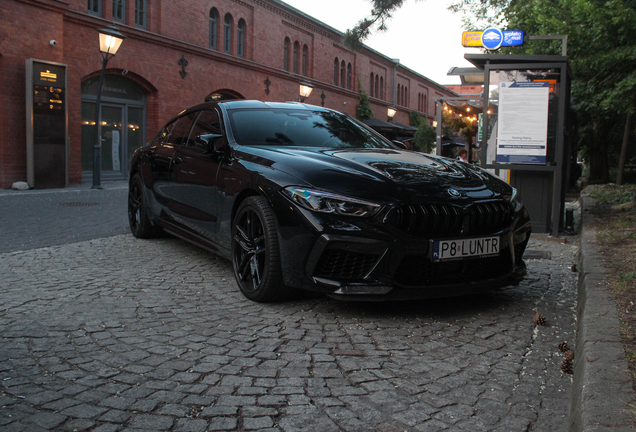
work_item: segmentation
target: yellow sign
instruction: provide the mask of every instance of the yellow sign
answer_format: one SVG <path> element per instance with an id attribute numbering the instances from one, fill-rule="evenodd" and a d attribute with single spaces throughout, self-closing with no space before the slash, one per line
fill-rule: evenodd
<path id="1" fill-rule="evenodd" d="M 462 37 L 462 45 L 465 47 L 483 47 L 482 41 L 481 39 L 483 31 L 472 31 L 470 32 L 463 32 Z"/>

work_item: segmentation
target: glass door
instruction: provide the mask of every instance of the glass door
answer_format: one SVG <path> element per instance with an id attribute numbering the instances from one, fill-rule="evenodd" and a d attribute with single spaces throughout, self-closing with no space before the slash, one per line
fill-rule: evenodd
<path id="1" fill-rule="evenodd" d="M 104 104 L 102 104 L 101 113 L 102 159 L 102 174 L 124 174 L 127 169 L 127 158 L 123 151 L 125 151 L 123 131 L 123 107 Z"/>

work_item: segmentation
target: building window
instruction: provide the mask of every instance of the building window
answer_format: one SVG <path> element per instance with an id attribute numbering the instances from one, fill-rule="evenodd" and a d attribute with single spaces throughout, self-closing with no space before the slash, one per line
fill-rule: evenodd
<path id="1" fill-rule="evenodd" d="M 372 72 L 370 75 L 370 95 L 371 97 L 375 97 L 374 92 L 374 75 Z"/>
<path id="2" fill-rule="evenodd" d="M 339 69 L 339 61 L 337 57 L 336 57 L 334 61 L 334 85 L 338 85 Z"/>
<path id="3" fill-rule="evenodd" d="M 95 15 L 101 16 L 102 12 L 102 9 L 101 0 L 88 0 L 88 13 Z"/>
<path id="4" fill-rule="evenodd" d="M 382 100 L 384 100 L 384 82 L 383 77 L 380 77 L 380 93 L 379 98 Z"/>
<path id="5" fill-rule="evenodd" d="M 116 21 L 124 23 L 125 21 L 125 0 L 113 0 L 112 8 L 113 10 L 113 20 Z"/>
<path id="6" fill-rule="evenodd" d="M 241 18 L 238 23 L 237 30 L 237 56 L 243 58 L 245 57 L 245 49 L 244 45 L 245 33 L 245 21 Z"/>
<path id="7" fill-rule="evenodd" d="M 351 63 L 348 63 L 347 68 L 347 89 L 351 90 L 352 88 L 352 67 Z"/>
<path id="8" fill-rule="evenodd" d="M 147 0 L 136 0 L 135 15 L 135 23 L 138 27 L 145 28 L 147 27 Z"/>
<path id="9" fill-rule="evenodd" d="M 340 85 L 341 87 L 345 87 L 345 72 L 346 64 L 344 60 L 343 59 L 341 63 L 340 74 Z"/>
<path id="10" fill-rule="evenodd" d="M 308 47 L 306 44 L 303 46 L 302 59 L 302 74 L 303 76 L 307 76 L 307 72 L 308 54 Z"/>
<path id="11" fill-rule="evenodd" d="M 427 112 L 427 96 L 425 95 L 423 95 L 423 99 L 422 110 L 420 111 L 424 112 Z"/>
<path id="12" fill-rule="evenodd" d="M 286 37 L 284 41 L 284 61 L 283 68 L 287 71 L 289 71 L 290 53 L 290 47 L 291 43 L 290 39 Z"/>
<path id="13" fill-rule="evenodd" d="M 375 80 L 375 91 L 376 97 L 380 98 L 379 97 L 380 92 L 379 89 L 379 77 L 380 76 L 376 75 Z"/>
<path id="14" fill-rule="evenodd" d="M 232 24 L 232 17 L 229 13 L 225 15 L 224 22 L 224 52 L 230 54 L 231 54 L 231 46 Z"/>
<path id="15" fill-rule="evenodd" d="M 219 15 L 216 8 L 211 8 L 209 15 L 209 45 L 211 49 L 217 50 L 218 33 L 218 19 Z"/>
<path id="16" fill-rule="evenodd" d="M 404 89 L 404 96 L 403 100 L 404 106 L 408 106 L 409 105 L 408 96 L 408 87 L 405 86 Z"/>
<path id="17" fill-rule="evenodd" d="M 299 55 L 299 51 L 300 47 L 298 41 L 294 42 L 293 50 L 292 69 L 293 73 L 297 74 L 298 72 Z"/>
<path id="18" fill-rule="evenodd" d="M 397 99 L 396 103 L 399 105 L 401 105 L 401 87 L 398 83 L 397 88 L 397 92 L 396 90 L 397 95 Z"/>

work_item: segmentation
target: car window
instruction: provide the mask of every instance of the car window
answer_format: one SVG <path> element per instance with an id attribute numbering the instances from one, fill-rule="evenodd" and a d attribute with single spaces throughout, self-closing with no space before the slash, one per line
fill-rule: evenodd
<path id="1" fill-rule="evenodd" d="M 188 145 L 189 134 L 192 129 L 193 123 L 202 111 L 196 111 L 180 117 L 166 127 L 166 136 L 163 144 L 169 144 L 177 146 L 184 145 Z"/>
<path id="2" fill-rule="evenodd" d="M 195 121 L 190 135 L 189 144 L 202 150 L 209 150 L 208 145 L 220 137 L 222 133 L 218 113 L 214 110 L 203 110 Z"/>
<path id="3" fill-rule="evenodd" d="M 316 111 L 289 109 L 237 109 L 228 111 L 233 135 L 236 141 L 242 145 L 294 146 L 307 147 L 346 148 L 392 148 L 389 143 L 371 131 L 360 125 L 344 114 L 328 111 Z"/>

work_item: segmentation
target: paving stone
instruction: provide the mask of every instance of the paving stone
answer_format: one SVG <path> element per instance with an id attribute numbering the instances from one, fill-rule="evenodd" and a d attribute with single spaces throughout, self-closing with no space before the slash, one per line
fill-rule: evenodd
<path id="1" fill-rule="evenodd" d="M 528 277 L 517 286 L 477 296 L 394 303 L 339 302 L 318 296 L 303 297 L 276 304 L 257 304 L 245 299 L 236 288 L 231 263 L 173 237 L 139 241 L 123 230 L 104 236 L 91 218 L 81 230 L 96 230 L 92 238 L 63 239 L 70 221 L 60 221 L 55 212 L 68 194 L 41 193 L 27 203 L 60 227 L 60 231 L 37 229 L 31 242 L 0 244 L 0 295 L 3 300 L 0 347 L 0 430 L 9 425 L 15 430 L 66 426 L 69 420 L 83 420 L 101 432 L 180 430 L 275 430 L 282 432 L 309 430 L 329 431 L 466 430 L 515 430 L 532 425 L 533 430 L 568 430 L 571 380 L 561 378 L 556 344 L 565 338 L 572 341 L 575 334 L 576 276 L 567 265 L 574 261 L 574 246 L 550 241 L 538 234 L 529 249 L 551 251 L 551 259 L 528 259 Z M 126 221 L 126 191 L 124 187 L 103 195 L 88 191 L 72 193 L 113 205 L 99 215 L 105 226 L 115 219 Z M 531 320 L 538 309 L 549 317 L 550 325 L 536 330 Z M 0 209 L 18 215 L 0 193 Z M 39 418 L 43 426 L 30 421 Z"/>

